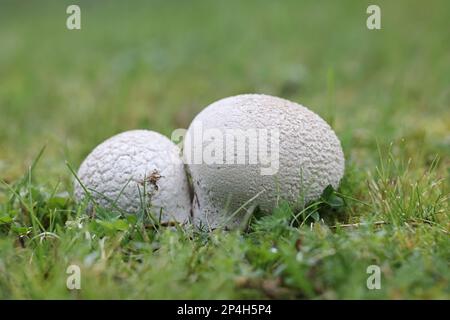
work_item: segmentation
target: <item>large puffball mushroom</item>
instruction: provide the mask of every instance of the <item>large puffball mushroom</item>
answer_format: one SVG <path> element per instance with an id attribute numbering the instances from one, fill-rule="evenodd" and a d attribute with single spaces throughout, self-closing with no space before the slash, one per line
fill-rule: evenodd
<path id="1" fill-rule="evenodd" d="M 75 196 L 78 201 L 85 199 L 87 190 L 91 201 L 105 208 L 116 209 L 128 213 L 139 213 L 146 209 L 157 219 L 164 223 L 175 222 L 185 223 L 189 220 L 191 209 L 191 203 L 188 182 L 178 147 L 166 137 L 156 132 L 144 130 L 134 130 L 121 133 L 110 138 L 99 145 L 91 152 L 80 166 L 75 183 Z"/>
<path id="2" fill-rule="evenodd" d="M 234 227 L 243 222 L 248 215 L 248 209 L 257 206 L 264 212 L 269 213 L 276 207 L 280 199 L 288 201 L 291 205 L 300 207 L 311 201 L 320 197 L 324 189 L 329 185 L 337 189 L 344 172 L 344 157 L 340 142 L 329 125 L 315 113 L 296 103 L 278 97 L 256 94 L 244 94 L 223 99 L 211 104 L 195 117 L 186 134 L 184 144 L 184 158 L 191 176 L 194 190 L 193 209 L 193 217 L 196 224 L 214 228 L 223 226 Z"/>

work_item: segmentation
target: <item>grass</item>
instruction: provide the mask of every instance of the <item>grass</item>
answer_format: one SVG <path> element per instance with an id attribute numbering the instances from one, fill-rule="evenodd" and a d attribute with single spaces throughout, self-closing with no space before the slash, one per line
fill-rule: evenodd
<path id="1" fill-rule="evenodd" d="M 35 298 L 87 299 L 92 298 L 302 298 L 450 299 L 450 211 L 449 204 L 450 168 L 450 67 L 448 21 L 449 2 L 433 0 L 424 5 L 421 1 L 378 1 L 382 11 L 382 31 L 369 31 L 365 26 L 367 2 L 262 1 L 188 2 L 152 1 L 127 5 L 114 1 L 103 4 L 81 1 L 82 31 L 68 31 L 65 27 L 67 1 L 33 3 L 0 2 L 0 210 L 0 299 Z M 346 174 L 339 190 L 327 190 L 322 198 L 301 213 L 282 202 L 271 216 L 253 217 L 247 230 L 205 232 L 188 228 L 147 226 L 138 218 L 105 212 L 93 219 L 86 217 L 84 204 L 75 204 L 72 194 L 73 175 L 65 162 L 75 168 L 96 145 L 113 134 L 130 129 L 147 128 L 169 135 L 176 127 L 186 128 L 197 112 L 218 98 L 246 92 L 258 92 L 281 96 L 306 105 L 330 122 L 341 140 L 346 157 Z M 81 267 L 81 290 L 66 289 L 67 269 L 73 263 Z M 381 290 L 367 290 L 367 269 L 371 264 L 381 267 Z"/>

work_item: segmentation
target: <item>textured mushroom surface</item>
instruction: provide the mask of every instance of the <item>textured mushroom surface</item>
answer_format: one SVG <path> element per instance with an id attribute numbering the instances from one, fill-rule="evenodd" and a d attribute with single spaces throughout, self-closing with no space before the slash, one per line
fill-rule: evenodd
<path id="1" fill-rule="evenodd" d="M 161 212 L 161 222 L 177 221 L 183 223 L 189 220 L 191 204 L 187 179 L 182 160 L 177 146 L 164 136 L 156 132 L 144 130 L 134 130 L 122 133 L 112 137 L 99 145 L 90 153 L 81 165 L 78 172 L 78 177 L 84 186 L 89 192 L 94 200 L 103 207 L 122 210 L 128 213 L 134 213 L 143 212 L 144 205 L 158 220 Z M 86 195 L 83 188 L 78 181 L 75 181 L 75 195 L 78 201 L 82 201 Z"/>
<path id="2" fill-rule="evenodd" d="M 187 162 L 194 189 L 193 214 L 195 223 L 211 227 L 226 226 L 232 227 L 242 222 L 245 211 L 242 206 L 248 208 L 252 205 L 256 205 L 264 212 L 270 213 L 276 206 L 279 200 L 283 199 L 296 206 L 303 206 L 308 202 L 318 198 L 329 184 L 337 188 L 344 172 L 344 157 L 340 142 L 329 125 L 315 113 L 296 103 L 284 99 L 266 95 L 252 94 L 245 94 L 219 100 L 205 108 L 192 122 L 186 135 L 184 156 L 191 154 L 197 143 L 202 143 L 204 151 L 211 142 L 207 137 L 196 143 L 192 137 L 196 126 L 201 126 L 204 133 L 210 129 L 219 130 L 225 135 L 228 129 L 256 130 L 265 129 L 279 132 L 278 149 L 271 149 L 270 141 L 266 142 L 269 152 L 278 152 L 278 170 L 272 174 L 262 174 L 261 168 L 268 165 L 259 162 L 252 164 L 248 160 L 245 164 L 215 163 L 193 163 L 192 159 Z M 223 157 L 226 158 L 227 148 L 235 148 L 229 144 L 230 140 L 224 139 L 223 150 Z M 249 157 L 248 140 L 246 140 L 246 161 Z"/>

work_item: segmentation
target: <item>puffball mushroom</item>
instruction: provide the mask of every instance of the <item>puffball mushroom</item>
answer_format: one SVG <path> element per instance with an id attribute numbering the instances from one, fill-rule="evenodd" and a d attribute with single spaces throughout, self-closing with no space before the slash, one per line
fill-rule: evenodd
<path id="1" fill-rule="evenodd" d="M 133 130 L 118 134 L 108 139 L 96 147 L 87 157 L 81 165 L 77 175 L 82 184 L 75 180 L 75 196 L 78 201 L 82 201 L 86 196 L 85 188 L 96 203 L 102 207 L 121 210 L 128 213 L 134 213 L 143 212 L 143 205 L 153 214 L 155 218 L 167 223 L 175 221 L 182 223 L 189 221 L 191 207 L 191 203 L 187 178 L 178 147 L 166 137 L 156 132 L 144 130 Z"/>
<path id="2" fill-rule="evenodd" d="M 246 209 L 257 205 L 262 212 L 270 213 L 277 205 L 280 199 L 286 200 L 293 206 L 301 207 L 310 201 L 319 198 L 325 188 L 330 185 L 337 189 L 344 172 L 344 157 L 340 142 L 330 126 L 316 114 L 299 104 L 274 96 L 255 94 L 244 94 L 223 99 L 209 105 L 195 117 L 186 134 L 184 144 L 184 155 L 192 180 L 194 192 L 193 207 L 193 219 L 197 225 L 202 224 L 212 228 L 223 226 L 231 227 L 239 225 L 247 215 Z M 255 153 L 258 157 L 255 162 Z"/>

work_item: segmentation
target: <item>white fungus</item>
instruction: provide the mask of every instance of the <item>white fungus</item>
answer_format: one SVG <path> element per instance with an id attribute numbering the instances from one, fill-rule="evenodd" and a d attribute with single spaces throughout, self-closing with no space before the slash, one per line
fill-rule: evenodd
<path id="1" fill-rule="evenodd" d="M 297 207 L 301 207 L 311 200 L 317 199 L 329 184 L 337 189 L 344 172 L 344 157 L 340 142 L 329 125 L 315 113 L 296 103 L 277 97 L 255 94 L 246 94 L 223 99 L 209 105 L 193 120 L 187 132 L 184 143 L 184 155 L 192 180 L 194 192 L 193 207 L 193 217 L 196 224 L 213 228 L 222 226 L 233 227 L 243 222 L 247 216 L 246 209 L 257 206 L 264 212 L 270 213 L 282 199 Z M 259 138 L 252 146 L 250 138 L 255 136 Z M 194 158 L 199 155 L 199 146 L 202 153 L 202 161 Z M 239 155 L 243 153 L 245 162 L 239 162 Z M 202 131 L 202 139 L 198 138 L 199 127 Z M 234 162 L 230 162 L 230 155 L 235 157 Z M 252 162 L 255 158 L 255 151 L 258 156 L 256 162 Z M 238 139 L 229 139 L 233 136 Z M 210 147 L 215 144 L 215 148 Z"/>
<path id="2" fill-rule="evenodd" d="M 189 189 L 183 163 L 177 146 L 164 136 L 156 132 L 144 130 L 134 130 L 121 133 L 108 139 L 95 148 L 87 157 L 81 165 L 77 175 L 84 187 L 84 188 L 75 180 L 75 195 L 78 201 L 82 201 L 85 197 L 85 187 L 96 203 L 104 208 L 117 209 L 127 213 L 139 213 L 146 209 L 157 219 L 167 223 L 175 221 L 182 223 L 189 221 L 191 207 Z"/>

